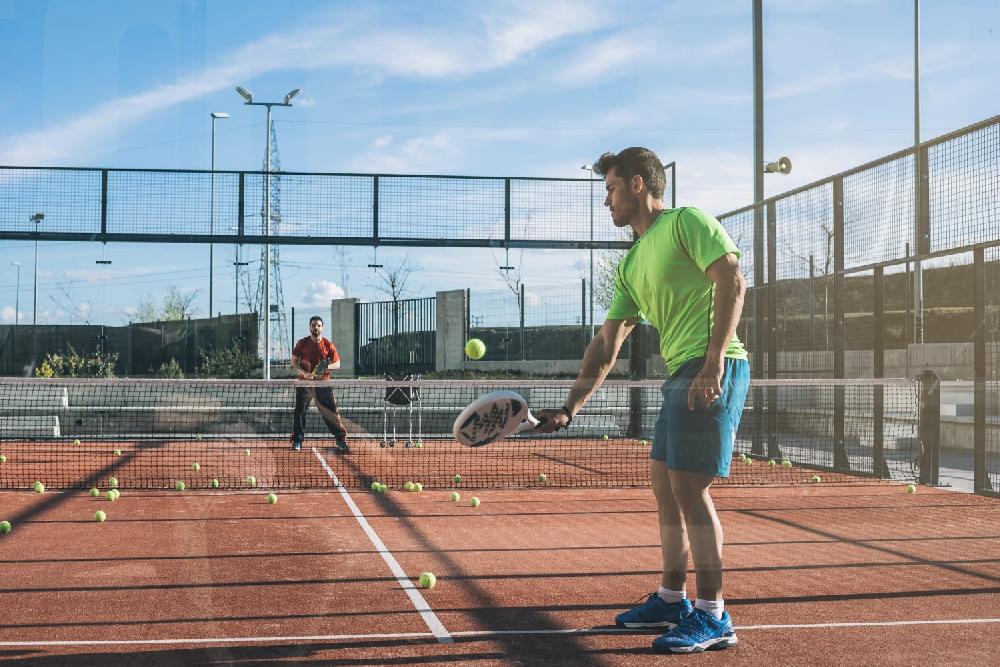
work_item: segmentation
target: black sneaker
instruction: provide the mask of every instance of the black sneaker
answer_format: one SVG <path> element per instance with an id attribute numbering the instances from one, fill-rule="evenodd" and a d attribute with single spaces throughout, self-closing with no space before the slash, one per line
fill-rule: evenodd
<path id="1" fill-rule="evenodd" d="M 343 453 L 349 453 L 350 449 L 344 437 L 338 437 L 335 437 L 336 443 L 336 448 L 338 452 Z"/>
<path id="2" fill-rule="evenodd" d="M 301 451 L 302 446 L 302 442 L 299 440 L 293 440 L 291 444 L 291 450 L 294 451 Z"/>

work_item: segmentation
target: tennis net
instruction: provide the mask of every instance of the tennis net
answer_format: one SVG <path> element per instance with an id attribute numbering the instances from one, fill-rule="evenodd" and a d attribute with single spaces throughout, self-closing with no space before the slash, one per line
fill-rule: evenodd
<path id="1" fill-rule="evenodd" d="M 51 488 L 86 488 L 116 478 L 123 488 L 169 489 L 181 480 L 190 488 L 246 488 L 248 484 L 269 488 L 319 488 L 334 485 L 333 477 L 348 487 L 368 486 L 375 480 L 397 488 L 408 479 L 430 487 L 643 486 L 649 484 L 649 451 L 661 401 L 659 381 L 606 381 L 567 428 L 551 435 L 528 432 L 477 449 L 462 447 L 451 437 L 452 423 L 463 407 L 481 394 L 498 389 L 517 390 L 534 410 L 562 405 L 572 382 L 564 380 L 338 380 L 326 382 L 239 380 L 38 379 L 3 378 L 0 387 L 0 489 L 30 489 L 36 480 Z M 879 479 L 916 480 L 921 472 L 922 384 L 912 379 L 812 380 L 753 380 L 736 441 L 731 475 L 720 484 L 806 484 L 817 471 L 825 471 L 823 482 Z M 338 454 L 321 410 L 314 401 L 306 413 L 305 442 L 301 452 L 289 448 L 296 389 L 331 388 L 349 436 L 350 453 Z"/>

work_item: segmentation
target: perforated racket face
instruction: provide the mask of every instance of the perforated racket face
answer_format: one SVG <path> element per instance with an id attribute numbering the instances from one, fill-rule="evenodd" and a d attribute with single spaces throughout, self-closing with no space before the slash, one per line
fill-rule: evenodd
<path id="1" fill-rule="evenodd" d="M 317 365 L 312 372 L 312 377 L 316 377 L 324 375 L 330 363 L 330 358 L 323 358 Z"/>
<path id="2" fill-rule="evenodd" d="M 488 444 L 513 432 L 520 426 L 528 412 L 526 401 L 516 392 L 502 390 L 487 394 L 477 399 L 462 411 L 456 420 L 453 429 L 453 435 L 461 444 L 472 447 L 478 447 Z"/>

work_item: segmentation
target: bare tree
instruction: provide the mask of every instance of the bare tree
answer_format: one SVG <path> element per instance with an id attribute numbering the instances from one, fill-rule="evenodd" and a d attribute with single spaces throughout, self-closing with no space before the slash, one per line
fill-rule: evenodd
<path id="1" fill-rule="evenodd" d="M 505 250 L 505 263 L 501 264 L 496 254 L 491 249 L 491 254 L 495 264 L 497 273 L 507 288 L 519 298 L 521 284 L 523 279 L 524 261 L 524 250 L 520 249 L 515 263 L 511 264 L 509 250 Z"/>
<path id="2" fill-rule="evenodd" d="M 421 268 L 416 264 L 407 255 L 392 264 L 388 264 L 380 270 L 376 271 L 376 281 L 372 286 L 373 288 L 389 297 L 394 303 L 409 293 L 408 284 L 412 275 Z"/>
<path id="3" fill-rule="evenodd" d="M 345 246 L 335 246 L 333 253 L 339 272 L 340 278 L 340 285 L 343 289 L 345 298 L 350 295 L 349 282 L 351 271 L 347 250 Z"/>
<path id="4" fill-rule="evenodd" d="M 194 302 L 201 290 L 197 289 L 184 293 L 175 286 L 170 286 L 163 298 L 162 319 L 167 321 L 172 320 L 182 320 L 191 317 L 195 312 Z"/>
<path id="5" fill-rule="evenodd" d="M 71 324 L 79 323 L 86 324 L 90 324 L 90 319 L 93 312 L 93 304 L 85 301 L 78 301 L 73 294 L 69 287 L 65 285 L 59 285 L 59 294 L 55 295 L 50 295 L 50 298 L 60 311 L 69 318 Z"/>
<path id="6" fill-rule="evenodd" d="M 627 249 L 611 249 L 598 252 L 595 265 L 595 284 L 592 288 L 594 292 L 594 299 L 597 304 L 606 309 L 610 307 L 614 294 L 616 273 L 618 266 L 627 253 Z M 618 240 L 631 242 L 633 238 L 633 233 L 630 227 L 620 228 Z"/>
<path id="7" fill-rule="evenodd" d="M 150 294 L 140 298 L 137 305 L 131 312 L 127 311 L 125 314 L 135 321 L 140 322 L 151 322 L 159 319 L 159 315 L 155 300 Z"/>

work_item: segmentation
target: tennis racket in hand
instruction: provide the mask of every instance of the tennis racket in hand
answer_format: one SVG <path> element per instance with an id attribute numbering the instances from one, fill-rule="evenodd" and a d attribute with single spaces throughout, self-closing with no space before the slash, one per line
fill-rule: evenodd
<path id="1" fill-rule="evenodd" d="M 320 362 L 315 366 L 310 375 L 310 379 L 321 378 L 326 372 L 332 360 L 328 357 L 320 360 Z"/>
<path id="2" fill-rule="evenodd" d="M 468 447 L 479 447 L 514 434 L 532 430 L 544 422 L 533 416 L 524 398 L 514 391 L 501 390 L 488 393 L 478 398 L 466 407 L 457 417 L 453 426 L 453 435 L 458 442 Z"/>

